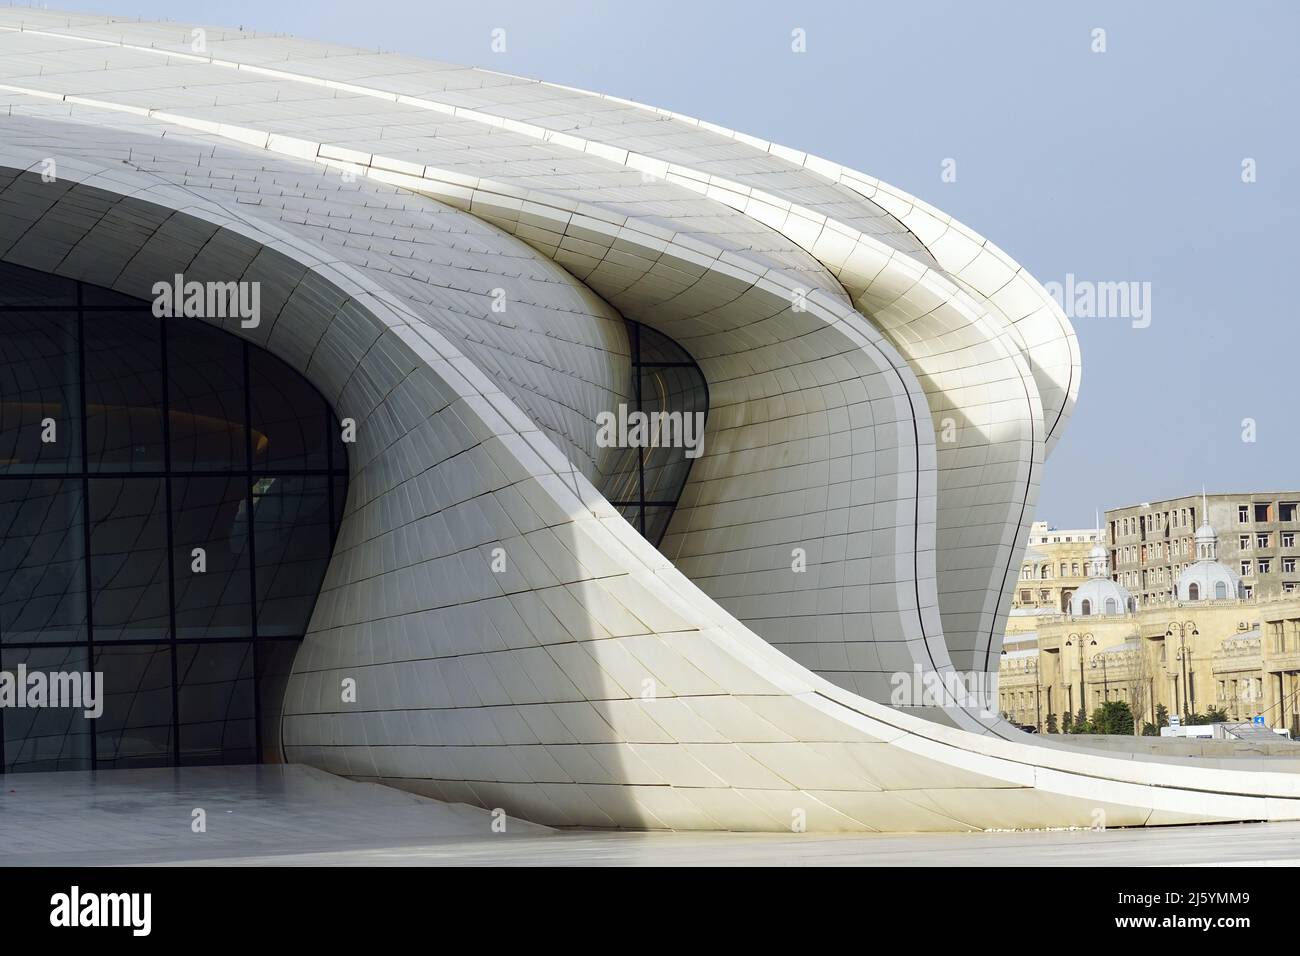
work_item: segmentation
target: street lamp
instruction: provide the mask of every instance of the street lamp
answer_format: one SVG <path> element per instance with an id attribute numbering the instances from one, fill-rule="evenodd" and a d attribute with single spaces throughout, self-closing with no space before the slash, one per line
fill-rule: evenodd
<path id="1" fill-rule="evenodd" d="M 1037 658 L 1024 660 L 1022 668 L 1027 675 L 1031 670 L 1034 674 L 1035 688 L 1035 706 L 1036 712 L 1035 731 L 1042 733 L 1042 722 L 1040 696 L 1039 667 Z M 1000 653 L 1004 658 L 1008 655 L 1005 646 Z"/>
<path id="2" fill-rule="evenodd" d="M 1182 680 L 1183 718 L 1186 719 L 1190 714 L 1188 707 L 1188 661 L 1191 655 L 1191 650 L 1185 645 L 1188 629 L 1194 639 L 1200 633 L 1193 620 L 1183 622 L 1171 622 L 1166 632 L 1166 639 L 1172 639 L 1176 628 L 1180 639 L 1180 645 L 1176 655 L 1182 666 Z"/>
<path id="3" fill-rule="evenodd" d="M 1043 732 L 1040 697 L 1040 687 L 1041 689 L 1038 659 L 1036 658 L 1030 662 L 1034 673 L 1035 687 L 1036 730 L 1039 734 Z"/>
<path id="4" fill-rule="evenodd" d="M 1080 708 L 1086 715 L 1086 690 L 1084 678 L 1084 657 L 1085 647 L 1097 647 L 1097 642 L 1091 632 L 1075 632 L 1066 636 L 1065 647 L 1078 647 L 1080 683 Z"/>
<path id="5" fill-rule="evenodd" d="M 1090 660 L 1090 667 L 1094 669 L 1099 666 L 1099 661 L 1103 674 L 1103 684 L 1104 690 L 1103 697 L 1104 701 L 1109 699 L 1107 668 L 1107 662 L 1105 653 L 1096 653 Z"/>

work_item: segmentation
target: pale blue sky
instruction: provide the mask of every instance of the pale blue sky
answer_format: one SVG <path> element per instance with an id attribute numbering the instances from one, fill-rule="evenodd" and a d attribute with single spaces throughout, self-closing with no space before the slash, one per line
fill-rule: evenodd
<path id="1" fill-rule="evenodd" d="M 469 64 L 638 99 L 824 156 L 889 181 L 949 212 L 993 240 L 1042 280 L 1151 281 L 1151 327 L 1136 330 L 1127 319 L 1076 319 L 1085 370 L 1079 408 L 1045 471 L 1038 516 L 1065 527 L 1091 523 L 1093 510 L 1199 491 L 1249 491 L 1300 487 L 1299 336 L 1293 282 L 1299 267 L 1300 172 L 1295 45 L 1300 32 L 1300 4 L 1289 2 L 940 2 L 571 2 L 263 2 L 168 0 L 79 1 L 77 9 L 277 31 Z M 790 33 L 797 26 L 807 31 L 807 54 L 790 53 Z M 490 30 L 506 28 L 508 52 L 490 53 Z M 1107 30 L 1107 53 L 1090 52 L 1091 30 Z M 1241 183 L 1244 157 L 1257 160 L 1258 182 Z M 941 182 L 941 162 L 957 160 L 957 182 Z M 1241 421 L 1257 420 L 1257 442 L 1241 441 Z"/>

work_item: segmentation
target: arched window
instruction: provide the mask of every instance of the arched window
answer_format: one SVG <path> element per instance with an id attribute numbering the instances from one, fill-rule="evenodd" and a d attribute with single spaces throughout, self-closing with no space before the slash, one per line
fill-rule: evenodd
<path id="1" fill-rule="evenodd" d="M 1091 614 L 1091 601 L 1087 599 L 1083 599 L 1081 607 L 1081 611 L 1082 615 L 1087 616 Z"/>
<path id="2" fill-rule="evenodd" d="M 1041 579 L 1046 580 L 1051 577 L 1051 568 L 1049 564 L 1044 564 L 1041 569 Z"/>
<path id="3" fill-rule="evenodd" d="M 1227 598 L 1227 588 L 1226 583 L 1222 581 L 1218 581 L 1215 585 L 1215 598 L 1221 600 Z"/>
<path id="4" fill-rule="evenodd" d="M 1108 598 L 1105 602 L 1105 614 L 1110 615 L 1114 615 L 1118 613 L 1118 602 L 1113 598 Z"/>
<path id="5" fill-rule="evenodd" d="M 1195 583 L 1190 583 L 1188 589 L 1188 598 L 1193 601 L 1199 600 L 1199 585 Z"/>

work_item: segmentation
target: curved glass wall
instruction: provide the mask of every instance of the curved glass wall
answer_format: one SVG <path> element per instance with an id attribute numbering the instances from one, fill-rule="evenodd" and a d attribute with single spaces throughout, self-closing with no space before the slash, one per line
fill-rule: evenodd
<path id="1" fill-rule="evenodd" d="M 599 490 L 647 540 L 658 547 L 666 532 L 670 519 L 688 479 L 694 457 L 678 438 L 687 437 L 702 442 L 709 401 L 706 379 L 694 360 L 680 345 L 650 327 L 628 321 L 628 331 L 631 354 L 633 399 L 625 411 L 646 413 L 652 423 L 646 445 L 623 448 Z M 667 420 L 664 415 L 680 416 Z"/>
<path id="2" fill-rule="evenodd" d="M 195 319 L 154 317 L 149 303 L 69 280 L 0 263 L 0 675 L 103 673 L 103 714 L 92 720 L 80 708 L 30 707 L 0 700 L 0 765 L 6 771 L 253 762 L 274 756 L 282 687 L 297 644 L 305 632 L 330 556 L 346 489 L 346 458 L 337 422 L 324 399 L 300 375 L 271 354 Z"/>

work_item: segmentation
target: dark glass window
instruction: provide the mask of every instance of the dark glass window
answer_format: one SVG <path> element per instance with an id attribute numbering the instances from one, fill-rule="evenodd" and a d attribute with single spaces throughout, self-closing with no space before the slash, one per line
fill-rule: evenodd
<path id="1" fill-rule="evenodd" d="M 172 691 L 172 646 L 168 644 L 106 646 L 94 648 L 94 670 L 103 674 L 104 711 L 100 717 L 92 721 L 95 733 L 95 768 L 102 769 L 168 765 L 173 762 L 174 729 Z"/>
<path id="2" fill-rule="evenodd" d="M 85 414 L 89 471 L 161 471 L 165 469 L 163 361 L 161 345 L 161 322 L 148 311 L 137 313 L 121 311 L 83 312 L 83 332 L 85 359 Z"/>
<path id="3" fill-rule="evenodd" d="M 214 644 L 178 644 L 178 705 L 182 764 L 233 764 L 258 762 L 253 649 L 252 642 L 229 642 Z"/>
<path id="4" fill-rule="evenodd" d="M 323 470 L 329 467 L 331 436 L 337 436 L 340 430 L 331 426 L 329 410 L 322 398 L 309 384 L 277 357 L 262 350 L 254 350 L 249 361 L 253 467 L 265 470 Z"/>
<path id="5" fill-rule="evenodd" d="M 661 333 L 638 323 L 628 322 L 634 395 L 627 405 L 627 412 L 668 413 L 676 417 L 678 433 L 669 435 L 664 427 L 655 432 L 648 447 L 629 447 L 622 450 L 602 482 L 601 492 L 646 539 L 657 546 L 662 541 L 695 459 L 690 457 L 680 441 L 682 425 L 701 441 L 709 404 L 707 383 L 697 364 L 682 347 Z M 702 423 L 697 432 L 695 422 Z"/>
<path id="6" fill-rule="evenodd" d="M 154 317 L 147 301 L 0 263 L 0 669 L 103 673 L 103 714 L 92 720 L 79 709 L 0 709 L 0 771 L 253 762 L 273 755 L 281 694 L 327 567 L 346 496 L 346 456 L 337 421 L 322 396 L 281 360 L 197 319 Z"/>
<path id="7" fill-rule="evenodd" d="M 80 460 L 79 368 L 75 314 L 14 311 L 0 313 L 0 339 L 5 345 L 0 357 L 0 473 L 77 471 Z"/>
<path id="8" fill-rule="evenodd" d="M 257 559 L 257 610 L 259 633 L 276 636 L 303 632 L 328 562 L 333 523 L 330 505 L 330 480 L 325 477 L 303 476 L 265 476 L 254 482 L 252 504 L 254 535 Z"/>
<path id="9" fill-rule="evenodd" d="M 130 477 L 89 479 L 92 610 L 96 641 L 123 640 L 155 640 L 168 638 L 169 612 L 166 494 L 166 479 Z"/>
<path id="10" fill-rule="evenodd" d="M 241 341 L 232 335 L 213 335 L 212 330 L 196 324 L 172 322 L 167 329 L 168 397 L 171 464 L 172 471 L 210 471 L 243 470 L 247 454 L 248 431 L 245 427 L 245 376 Z"/>
<path id="11" fill-rule="evenodd" d="M 182 638 L 242 638 L 252 634 L 252 615 L 247 481 L 239 478 L 192 477 L 172 479 L 172 529 L 174 548 L 174 601 L 177 635 Z M 289 629 L 286 633 L 301 634 L 301 615 L 292 622 L 300 627 Z M 314 580 L 300 583 L 307 588 L 321 579 L 318 575 Z M 324 550 L 328 556 L 328 527 Z"/>
<path id="12" fill-rule="evenodd" d="M 86 640 L 86 577 L 83 484 L 82 479 L 24 478 L 7 477 L 0 481 L 0 636 L 8 643 L 79 642 Z"/>
<path id="13" fill-rule="evenodd" d="M 7 264 L 0 264 L 0 275 L 3 279 L 3 305 L 6 310 L 21 310 L 25 307 L 41 310 L 68 310 L 77 308 L 83 286 L 74 280 Z"/>
<path id="14" fill-rule="evenodd" d="M 94 720 L 88 719 L 82 709 L 47 708 L 4 708 L 2 716 L 3 734 L 0 746 L 5 758 L 3 768 L 6 772 L 27 771 L 83 770 L 92 768 Z M 22 666 L 30 672 L 84 673 L 89 671 L 90 649 L 84 644 L 77 646 L 39 648 L 0 646 L 0 670 L 16 674 Z"/>

